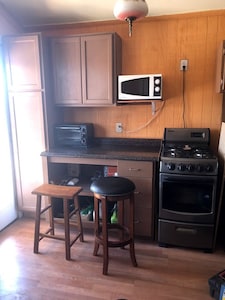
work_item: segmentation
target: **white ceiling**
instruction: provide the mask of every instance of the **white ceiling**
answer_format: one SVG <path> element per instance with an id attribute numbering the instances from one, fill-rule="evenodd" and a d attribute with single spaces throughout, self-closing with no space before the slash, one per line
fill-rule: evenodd
<path id="1" fill-rule="evenodd" d="M 23 26 L 31 26 L 53 24 L 78 23 L 83 22 L 87 22 L 109 20 L 114 20 L 113 9 L 116 0 L 0 0 L 0 2 L 12 16 L 18 20 Z M 153 16 L 173 14 L 190 12 L 212 10 L 225 9 L 225 0 L 146 0 L 149 8 L 149 12 L 148 16 Z"/>

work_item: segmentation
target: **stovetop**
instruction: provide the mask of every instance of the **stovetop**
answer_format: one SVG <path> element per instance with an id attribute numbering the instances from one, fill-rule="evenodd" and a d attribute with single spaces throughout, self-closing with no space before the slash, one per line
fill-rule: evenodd
<path id="1" fill-rule="evenodd" d="M 204 145 L 178 144 L 169 144 L 164 146 L 163 145 L 161 154 L 163 157 L 174 158 L 180 158 L 199 159 L 211 159 L 215 157 L 213 153 L 210 149 L 208 145 Z"/>
<path id="2" fill-rule="evenodd" d="M 208 128 L 166 128 L 164 134 L 164 140 L 163 140 L 160 158 L 160 172 L 171 174 L 202 175 L 213 175 L 217 174 L 218 170 L 218 160 L 210 148 L 209 144 L 210 140 L 210 132 Z"/>

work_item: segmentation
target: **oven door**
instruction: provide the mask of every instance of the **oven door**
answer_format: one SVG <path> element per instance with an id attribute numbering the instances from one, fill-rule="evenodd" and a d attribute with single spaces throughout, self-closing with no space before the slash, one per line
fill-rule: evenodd
<path id="1" fill-rule="evenodd" d="M 187 175 L 169 174 L 161 173 L 159 183 L 159 218 L 175 221 L 188 222 L 211 224 L 215 221 L 216 184 L 216 176 L 197 176 Z"/>

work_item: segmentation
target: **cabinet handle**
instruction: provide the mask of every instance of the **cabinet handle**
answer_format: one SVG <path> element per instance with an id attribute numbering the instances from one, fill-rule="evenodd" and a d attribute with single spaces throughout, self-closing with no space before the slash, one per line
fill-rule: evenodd
<path id="1" fill-rule="evenodd" d="M 225 71 L 224 69 L 223 76 L 223 77 L 221 81 L 222 89 L 222 91 L 224 91 L 225 81 Z"/>
<path id="2" fill-rule="evenodd" d="M 225 49 L 223 49 L 222 66 L 223 64 L 222 69 L 223 70 L 222 73 L 223 71 L 221 82 L 221 87 L 222 91 L 224 91 L 225 83 Z"/>
<path id="3" fill-rule="evenodd" d="M 137 168 L 129 168 L 128 171 L 133 171 L 138 172 L 136 171 L 141 171 L 141 169 Z"/>
<path id="4" fill-rule="evenodd" d="M 139 191 L 136 191 L 135 189 L 134 194 L 138 195 L 143 194 Z"/>

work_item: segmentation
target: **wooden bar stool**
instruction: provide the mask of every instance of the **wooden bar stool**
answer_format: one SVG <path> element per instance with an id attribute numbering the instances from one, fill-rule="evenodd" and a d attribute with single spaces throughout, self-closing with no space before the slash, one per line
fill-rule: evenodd
<path id="1" fill-rule="evenodd" d="M 107 275 L 108 271 L 109 251 L 109 247 L 118 247 L 122 248 L 127 245 L 129 245 L 131 259 L 133 266 L 137 267 L 134 245 L 134 195 L 135 185 L 131 180 L 121 177 L 103 177 L 93 182 L 90 188 L 94 195 L 95 226 L 95 243 L 93 255 L 97 255 L 99 245 L 103 245 L 103 274 Z M 118 223 L 111 223 L 108 211 L 108 206 L 117 202 Z M 128 202 L 126 207 L 129 213 L 128 225 L 125 224 L 124 211 L 124 206 L 126 200 Z M 111 237 L 110 232 L 114 232 L 116 230 L 117 236 Z M 100 204 L 101 202 L 102 218 L 100 218 Z"/>
<path id="2" fill-rule="evenodd" d="M 43 184 L 37 188 L 32 191 L 32 194 L 37 194 L 36 211 L 35 223 L 34 244 L 34 253 L 38 253 L 39 247 L 39 241 L 46 237 L 46 238 L 50 238 L 65 241 L 65 254 L 66 260 L 71 260 L 71 247 L 76 241 L 79 237 L 81 242 L 83 242 L 83 231 L 81 218 L 80 213 L 80 208 L 78 199 L 78 195 L 82 189 L 81 187 L 73 186 L 65 186 L 49 184 Z M 64 236 L 56 235 L 55 236 L 54 219 L 52 208 L 54 198 L 62 198 L 63 203 L 64 215 Z M 48 210 L 49 212 L 49 228 L 44 233 L 40 232 L 41 215 Z M 77 218 L 77 223 L 78 231 L 77 235 L 71 241 L 70 236 L 70 218 L 75 214 Z M 49 202 L 47 206 L 42 209 L 41 206 L 42 196 L 49 196 Z M 69 212 L 69 200 L 74 199 L 74 210 L 71 212 Z"/>

